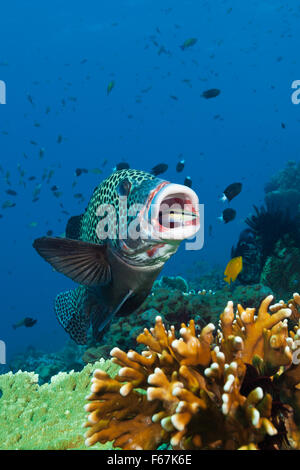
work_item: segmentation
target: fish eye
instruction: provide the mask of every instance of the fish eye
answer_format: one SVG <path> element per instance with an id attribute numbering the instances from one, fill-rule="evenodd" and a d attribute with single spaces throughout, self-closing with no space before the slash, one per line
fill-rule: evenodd
<path id="1" fill-rule="evenodd" d="M 132 185 L 128 178 L 124 178 L 126 179 L 121 180 L 117 188 L 118 194 L 121 196 L 128 196 L 131 190 Z"/>

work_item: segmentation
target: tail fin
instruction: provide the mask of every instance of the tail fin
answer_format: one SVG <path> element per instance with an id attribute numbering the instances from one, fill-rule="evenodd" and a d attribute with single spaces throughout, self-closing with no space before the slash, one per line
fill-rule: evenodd
<path id="1" fill-rule="evenodd" d="M 86 344 L 87 340 L 87 333 L 90 323 L 90 319 L 87 310 L 87 289 L 81 286 L 75 289 L 67 291 L 63 293 L 58 294 L 55 300 L 55 311 L 58 320 L 65 330 L 77 344 Z"/>

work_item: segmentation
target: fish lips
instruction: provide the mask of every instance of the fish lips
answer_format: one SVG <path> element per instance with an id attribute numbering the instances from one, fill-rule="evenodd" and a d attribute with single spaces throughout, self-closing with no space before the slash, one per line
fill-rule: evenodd
<path id="1" fill-rule="evenodd" d="M 199 199 L 195 192 L 190 188 L 186 186 L 164 182 L 166 184 L 161 184 L 150 193 L 141 222 L 141 231 L 148 236 L 148 239 L 157 240 L 168 242 L 179 242 L 183 240 L 194 236 L 200 228 Z"/>

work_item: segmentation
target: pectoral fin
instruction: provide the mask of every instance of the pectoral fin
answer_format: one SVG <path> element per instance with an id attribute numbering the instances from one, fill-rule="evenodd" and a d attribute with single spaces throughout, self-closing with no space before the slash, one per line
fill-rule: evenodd
<path id="1" fill-rule="evenodd" d="M 43 237 L 35 240 L 33 246 L 39 254 L 59 272 L 64 274 L 76 282 L 88 286 L 97 286 L 107 284 L 111 279 L 111 269 L 107 257 L 107 249 L 106 245 L 99 245 L 81 241 L 64 238 L 54 237 Z"/>

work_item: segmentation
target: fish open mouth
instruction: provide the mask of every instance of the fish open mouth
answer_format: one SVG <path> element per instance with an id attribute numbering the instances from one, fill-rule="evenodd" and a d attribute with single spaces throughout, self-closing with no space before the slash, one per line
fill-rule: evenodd
<path id="1" fill-rule="evenodd" d="M 196 234 L 200 227 L 199 206 L 199 201 L 195 192 L 191 189 L 185 186 L 176 184 L 167 184 L 163 186 L 156 188 L 151 194 L 148 201 L 147 219 L 151 226 L 151 238 L 157 238 L 163 240 L 183 240 Z"/>

